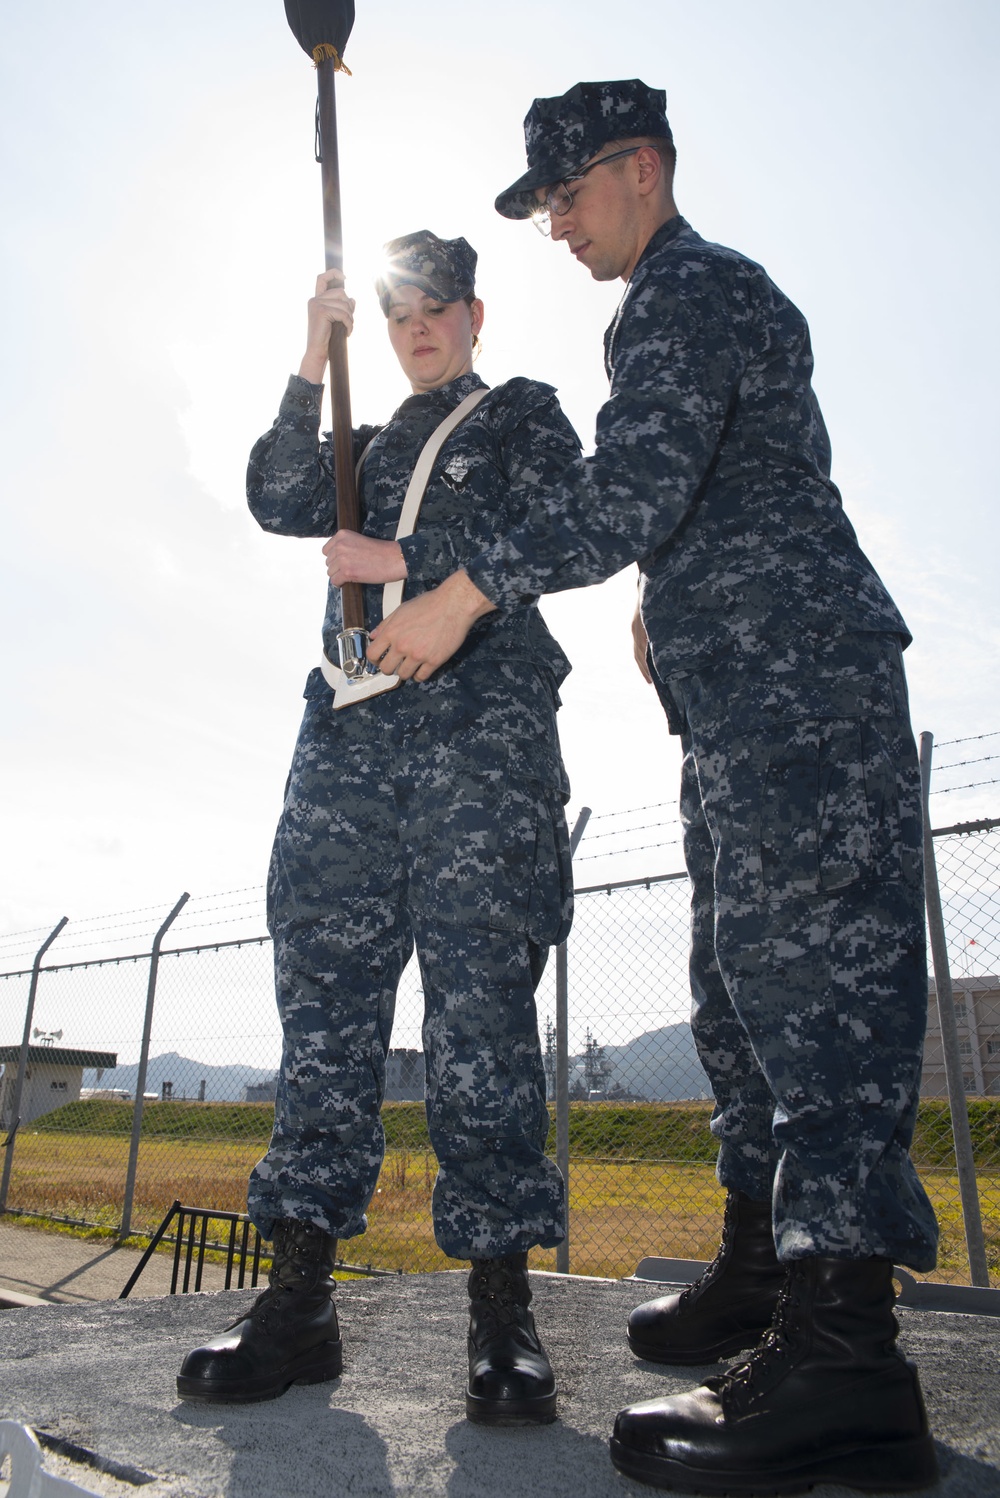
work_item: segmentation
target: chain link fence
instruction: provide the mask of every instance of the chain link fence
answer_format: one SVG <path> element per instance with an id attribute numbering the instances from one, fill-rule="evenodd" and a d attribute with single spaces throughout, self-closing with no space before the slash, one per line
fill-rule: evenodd
<path id="1" fill-rule="evenodd" d="M 1 1207 L 24 1216 L 149 1234 L 177 1198 L 191 1206 L 242 1211 L 249 1170 L 268 1145 L 281 1040 L 274 1005 L 270 942 L 262 936 L 259 890 L 187 902 L 167 932 L 151 977 L 150 930 L 162 913 L 136 913 L 133 924 L 83 923 L 54 949 L 73 961 L 46 961 L 0 974 L 0 1128 L 7 1138 Z M 571 1272 L 615 1276 L 630 1273 L 646 1253 L 696 1259 L 712 1257 L 718 1238 L 724 1195 L 715 1181 L 708 1087 L 687 1027 L 688 882 L 680 873 L 580 887 L 566 965 Z M 987 1259 L 993 1284 L 1000 1277 L 1000 819 L 942 829 L 934 834 Z M 342 1246 L 348 1263 L 385 1270 L 426 1271 L 450 1266 L 432 1239 L 430 1195 L 436 1168 L 423 1114 L 422 996 L 415 962 L 401 982 L 383 1115 L 388 1149 L 365 1235 Z M 914 1155 L 942 1222 L 942 1260 L 933 1278 L 967 1283 L 969 1271 L 936 1004 L 932 998 L 925 1079 Z M 557 964 L 550 961 L 538 994 L 539 1023 L 551 1095 L 556 1091 Z M 577 859 L 578 871 L 608 833 L 609 818 L 595 817 Z M 556 1268 L 556 1252 L 535 1251 L 534 1266 Z M 30 954 L 44 933 L 26 933 L 24 954 Z M 23 1062 L 18 1127 L 13 1095 Z M 18 1043 L 29 1011 L 29 1048 Z M 148 1066 L 141 1069 L 146 1013 Z"/>

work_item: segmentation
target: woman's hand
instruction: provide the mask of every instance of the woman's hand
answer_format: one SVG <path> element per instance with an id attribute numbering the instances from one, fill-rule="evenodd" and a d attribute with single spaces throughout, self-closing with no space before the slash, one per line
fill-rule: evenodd
<path id="1" fill-rule="evenodd" d="M 377 539 L 356 532 L 338 531 L 323 547 L 327 572 L 331 582 L 338 587 L 350 582 L 380 584 L 406 579 L 407 570 L 401 547 L 396 541 Z"/>
<path id="2" fill-rule="evenodd" d="M 323 273 L 317 278 L 315 295 L 309 300 L 307 310 L 307 346 L 298 372 L 300 377 L 314 384 L 322 384 L 326 368 L 331 330 L 335 324 L 343 324 L 348 335 L 353 331 L 355 300 L 347 296 L 344 287 L 344 277 L 341 271 L 330 270 Z"/>
<path id="3" fill-rule="evenodd" d="M 652 684 L 652 678 L 647 661 L 648 637 L 637 605 L 631 626 L 632 632 L 634 657 L 637 665 L 646 683 Z"/>

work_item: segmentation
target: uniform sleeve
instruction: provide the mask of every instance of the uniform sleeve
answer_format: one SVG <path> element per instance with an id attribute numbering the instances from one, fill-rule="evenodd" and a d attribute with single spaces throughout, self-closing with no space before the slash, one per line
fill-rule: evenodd
<path id="1" fill-rule="evenodd" d="M 436 586 L 466 563 L 468 548 L 462 546 L 462 537 L 452 530 L 441 526 L 428 526 L 401 539 L 398 543 L 403 554 L 408 582 L 421 582 L 426 588 Z"/>
<path id="2" fill-rule="evenodd" d="M 327 438 L 320 442 L 319 431 L 323 385 L 315 385 L 299 377 L 291 375 L 274 424 L 253 446 L 247 470 L 247 497 L 250 510 L 263 529 L 276 534 L 303 537 L 329 537 L 336 530 L 336 492 L 332 446 Z M 377 428 L 363 427 L 353 431 L 355 461 Z"/>
<path id="3" fill-rule="evenodd" d="M 499 451 L 507 483 L 503 504 L 494 530 L 498 537 L 526 520 L 538 495 L 551 488 L 568 465 L 579 456 L 582 445 L 551 387 L 518 378 L 500 394 L 495 413 Z M 480 547 L 455 528 L 425 527 L 399 542 L 407 565 L 407 576 L 429 587 L 438 584 L 477 555 Z"/>
<path id="4" fill-rule="evenodd" d="M 619 324 L 611 397 L 599 411 L 594 455 L 576 460 L 553 488 L 537 498 L 525 520 L 466 567 L 481 592 L 501 607 L 544 593 L 598 583 L 663 545 L 682 526 L 695 505 L 712 465 L 739 387 L 746 360 L 726 298 L 711 267 L 686 262 L 684 280 L 649 275 L 632 295 Z"/>
<path id="5" fill-rule="evenodd" d="M 503 445 L 504 461 L 510 484 L 506 508 L 506 522 L 509 527 L 519 526 L 526 521 L 539 497 L 551 489 L 570 464 L 580 457 L 581 446 L 578 436 L 563 412 L 554 391 L 546 393 L 545 401 L 531 408 L 507 436 Z"/>

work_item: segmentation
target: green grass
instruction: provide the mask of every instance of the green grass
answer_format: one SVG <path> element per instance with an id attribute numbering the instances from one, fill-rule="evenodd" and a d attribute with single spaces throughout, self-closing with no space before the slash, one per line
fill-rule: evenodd
<path id="1" fill-rule="evenodd" d="M 570 1157 L 612 1160 L 658 1160 L 697 1164 L 713 1164 L 717 1150 L 709 1129 L 710 1103 L 571 1103 L 569 1111 Z M 268 1104 L 158 1102 L 144 1107 L 141 1136 L 145 1140 L 225 1142 L 266 1147 L 271 1131 L 274 1109 Z M 31 1125 L 33 1132 L 86 1134 L 123 1138 L 132 1134 L 132 1104 L 83 1099 L 48 1114 Z M 912 1155 L 918 1167 L 955 1168 L 948 1102 L 933 1099 L 920 1104 Z M 386 1103 L 383 1116 L 388 1150 L 430 1150 L 423 1103 Z M 970 1127 L 977 1167 L 1000 1168 L 1000 1098 L 969 1100 Z M 550 1151 L 555 1148 L 554 1109 L 549 1108 L 553 1120 L 549 1138 Z"/>
<path id="2" fill-rule="evenodd" d="M 629 1156 L 640 1141 L 636 1122 L 651 1110 L 635 1104 L 622 1111 L 611 1139 L 599 1130 L 601 1104 L 574 1106 L 579 1143 L 570 1157 L 571 1265 L 574 1272 L 615 1276 L 632 1272 L 638 1259 L 651 1252 L 679 1258 L 709 1258 L 717 1244 L 724 1194 L 716 1182 L 711 1158 L 697 1159 L 697 1127 L 707 1132 L 707 1109 L 662 1108 L 674 1130 L 654 1138 L 656 1148 L 688 1149 L 695 1158 L 669 1160 Z M 129 1138 L 120 1130 L 112 1134 L 46 1129 L 19 1133 L 13 1163 L 9 1206 L 48 1223 L 61 1217 L 115 1235 L 121 1221 Z M 136 1233 L 152 1231 L 177 1197 L 187 1205 L 244 1212 L 248 1177 L 267 1140 L 189 1137 L 144 1138 L 140 1151 L 132 1222 Z M 415 1144 L 412 1136 L 389 1148 L 369 1214 L 369 1232 L 343 1249 L 347 1261 L 415 1272 L 452 1267 L 433 1241 L 430 1204 L 437 1163 L 426 1144 Z M 968 1267 L 956 1174 L 946 1166 L 922 1166 L 921 1174 L 939 1217 L 943 1236 L 936 1279 L 968 1281 Z M 980 1169 L 977 1175 L 991 1275 L 1000 1283 L 1000 1170 Z M 396 1140 L 421 1117 L 416 1105 L 399 1104 L 387 1111 Z M 531 1262 L 538 1268 L 555 1268 L 552 1251 L 534 1251 Z"/>
<path id="3" fill-rule="evenodd" d="M 151 1102 L 143 1108 L 141 1135 L 142 1139 L 257 1141 L 266 1146 L 273 1126 L 273 1106 L 269 1104 L 179 1102 Z M 69 1104 L 43 1116 L 29 1126 L 34 1133 L 89 1133 L 97 1135 L 129 1138 L 132 1132 L 133 1104 L 124 1102 L 84 1099 Z"/>

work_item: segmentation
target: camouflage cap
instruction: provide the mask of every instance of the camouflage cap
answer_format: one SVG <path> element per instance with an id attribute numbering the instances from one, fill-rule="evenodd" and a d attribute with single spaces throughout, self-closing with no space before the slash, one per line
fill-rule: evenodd
<path id="1" fill-rule="evenodd" d="M 382 272 L 374 284 L 384 314 L 388 316 L 392 291 L 400 284 L 412 284 L 443 303 L 455 302 L 474 292 L 477 254 L 464 238 L 443 240 L 428 230 L 421 230 L 389 241 L 383 247 L 385 262 Z"/>
<path id="2" fill-rule="evenodd" d="M 638 79 L 578 84 L 561 97 L 535 99 L 524 121 L 528 171 L 496 198 L 495 207 L 500 214 L 511 219 L 527 218 L 534 207 L 534 190 L 568 178 L 609 142 L 643 136 L 672 139 L 666 115 L 666 92 L 651 88 Z"/>

